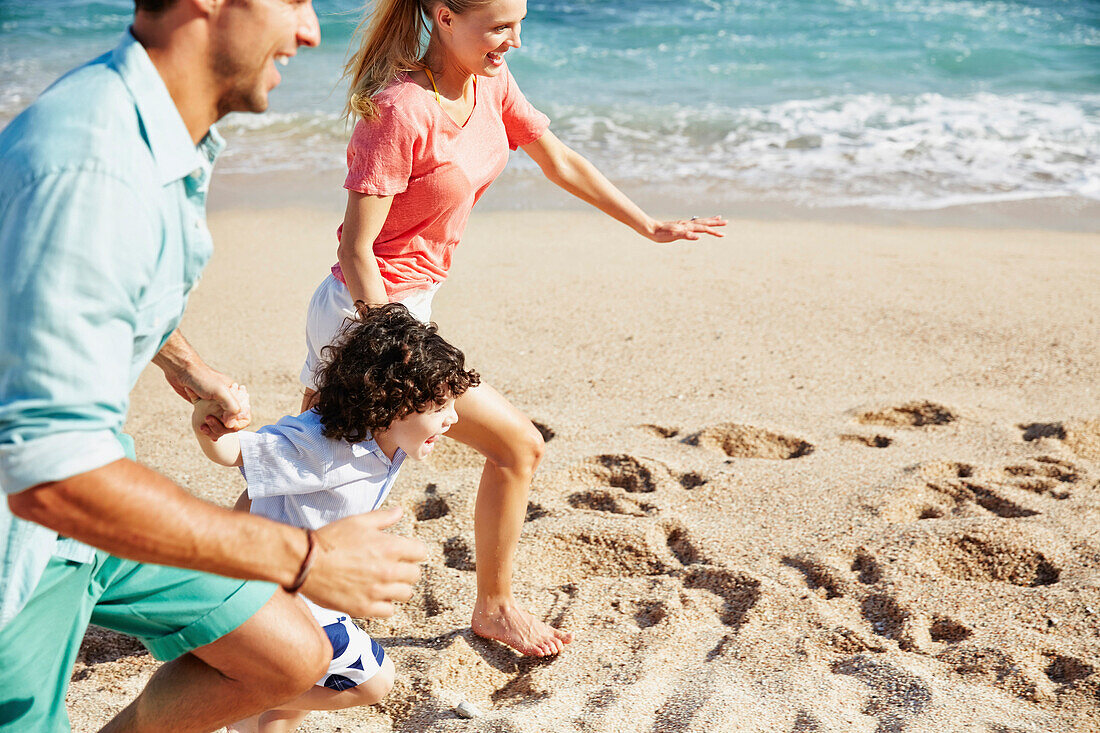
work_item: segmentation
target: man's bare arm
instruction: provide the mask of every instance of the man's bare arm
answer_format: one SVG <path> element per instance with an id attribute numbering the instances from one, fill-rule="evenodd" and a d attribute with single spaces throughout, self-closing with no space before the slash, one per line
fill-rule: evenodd
<path id="1" fill-rule="evenodd" d="M 132 461 L 124 459 L 62 481 L 46 483 L 7 497 L 13 514 L 119 556 L 145 562 L 188 568 L 237 578 L 272 581 L 285 587 L 293 584 L 309 548 L 305 531 L 254 515 L 224 509 L 195 498 L 163 476 Z M 322 605 L 339 608 L 357 616 L 387 616 L 393 613 L 393 602 L 407 600 L 420 573 L 416 564 L 426 556 L 421 542 L 381 532 L 399 518 L 401 512 L 392 510 L 355 516 L 327 526 L 317 532 L 318 554 L 303 592 Z"/>

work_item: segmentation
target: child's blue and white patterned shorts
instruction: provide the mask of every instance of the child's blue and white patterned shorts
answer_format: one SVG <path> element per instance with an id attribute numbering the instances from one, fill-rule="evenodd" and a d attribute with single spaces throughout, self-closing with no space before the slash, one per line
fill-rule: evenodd
<path id="1" fill-rule="evenodd" d="M 345 690 L 358 686 L 373 677 L 379 670 L 385 658 L 384 649 L 353 622 L 349 615 L 319 606 L 303 597 L 310 610 L 327 635 L 333 647 L 333 658 L 326 674 L 316 684 L 337 691 Z"/>

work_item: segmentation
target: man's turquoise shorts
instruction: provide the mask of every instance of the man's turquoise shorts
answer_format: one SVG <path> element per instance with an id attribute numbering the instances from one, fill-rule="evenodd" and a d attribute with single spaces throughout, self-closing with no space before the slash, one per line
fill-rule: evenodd
<path id="1" fill-rule="evenodd" d="M 72 670 L 86 628 L 91 623 L 138 638 L 158 660 L 168 661 L 210 643 L 239 627 L 268 601 L 276 590 L 275 584 L 231 579 L 199 572 L 134 562 L 97 551 L 94 562 L 82 563 L 52 557 L 27 606 L 0 631 L 0 731 L 46 733 L 70 730 L 64 700 Z"/>

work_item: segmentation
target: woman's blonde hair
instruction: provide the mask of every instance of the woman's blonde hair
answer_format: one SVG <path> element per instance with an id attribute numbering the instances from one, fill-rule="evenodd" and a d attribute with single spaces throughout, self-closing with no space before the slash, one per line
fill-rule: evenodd
<path id="1" fill-rule="evenodd" d="M 424 68 L 422 59 L 425 49 L 423 38 L 428 27 L 427 18 L 435 7 L 441 3 L 457 15 L 487 4 L 493 0 L 377 0 L 374 10 L 360 25 L 355 34 L 361 38 L 360 46 L 345 66 L 344 74 L 350 81 L 345 115 L 350 118 L 374 119 L 378 112 L 373 97 L 394 81 L 400 73 Z"/>

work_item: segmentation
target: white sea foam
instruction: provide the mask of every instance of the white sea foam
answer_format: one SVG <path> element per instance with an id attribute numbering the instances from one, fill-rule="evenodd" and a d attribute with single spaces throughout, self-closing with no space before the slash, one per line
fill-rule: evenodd
<path id="1" fill-rule="evenodd" d="M 1069 101 L 1025 95 L 1010 96 L 982 94 L 957 99 L 934 94 L 900 97 L 868 94 L 795 101 L 741 109 L 668 107 L 641 111 L 565 106 L 550 108 L 554 131 L 569 144 L 585 153 L 616 181 L 649 184 L 666 182 L 681 191 L 722 182 L 731 197 L 776 199 L 821 206 L 863 205 L 901 209 L 923 209 L 984 201 L 1073 196 L 1100 200 L 1100 95 Z M 344 164 L 348 129 L 338 114 L 298 114 L 234 115 L 220 125 L 232 144 L 221 165 L 223 171 L 240 172 L 340 169 Z M 537 168 L 523 156 L 513 158 L 511 177 L 538 176 Z"/>
<path id="2" fill-rule="evenodd" d="M 770 106 L 703 110 L 670 109 L 641 118 L 618 109 L 599 114 L 582 108 L 560 108 L 555 116 L 557 134 L 589 154 L 614 176 L 642 181 L 707 179 L 727 181 L 747 195 L 826 205 L 870 204 L 895 208 L 931 208 L 953 204 L 961 198 L 1034 198 L 1066 195 L 1096 198 L 1100 183 L 1100 95 L 1072 102 L 1025 95 L 1009 96 L 978 94 L 964 99 L 930 94 L 899 98 L 885 95 L 860 95 L 784 102 Z"/>

